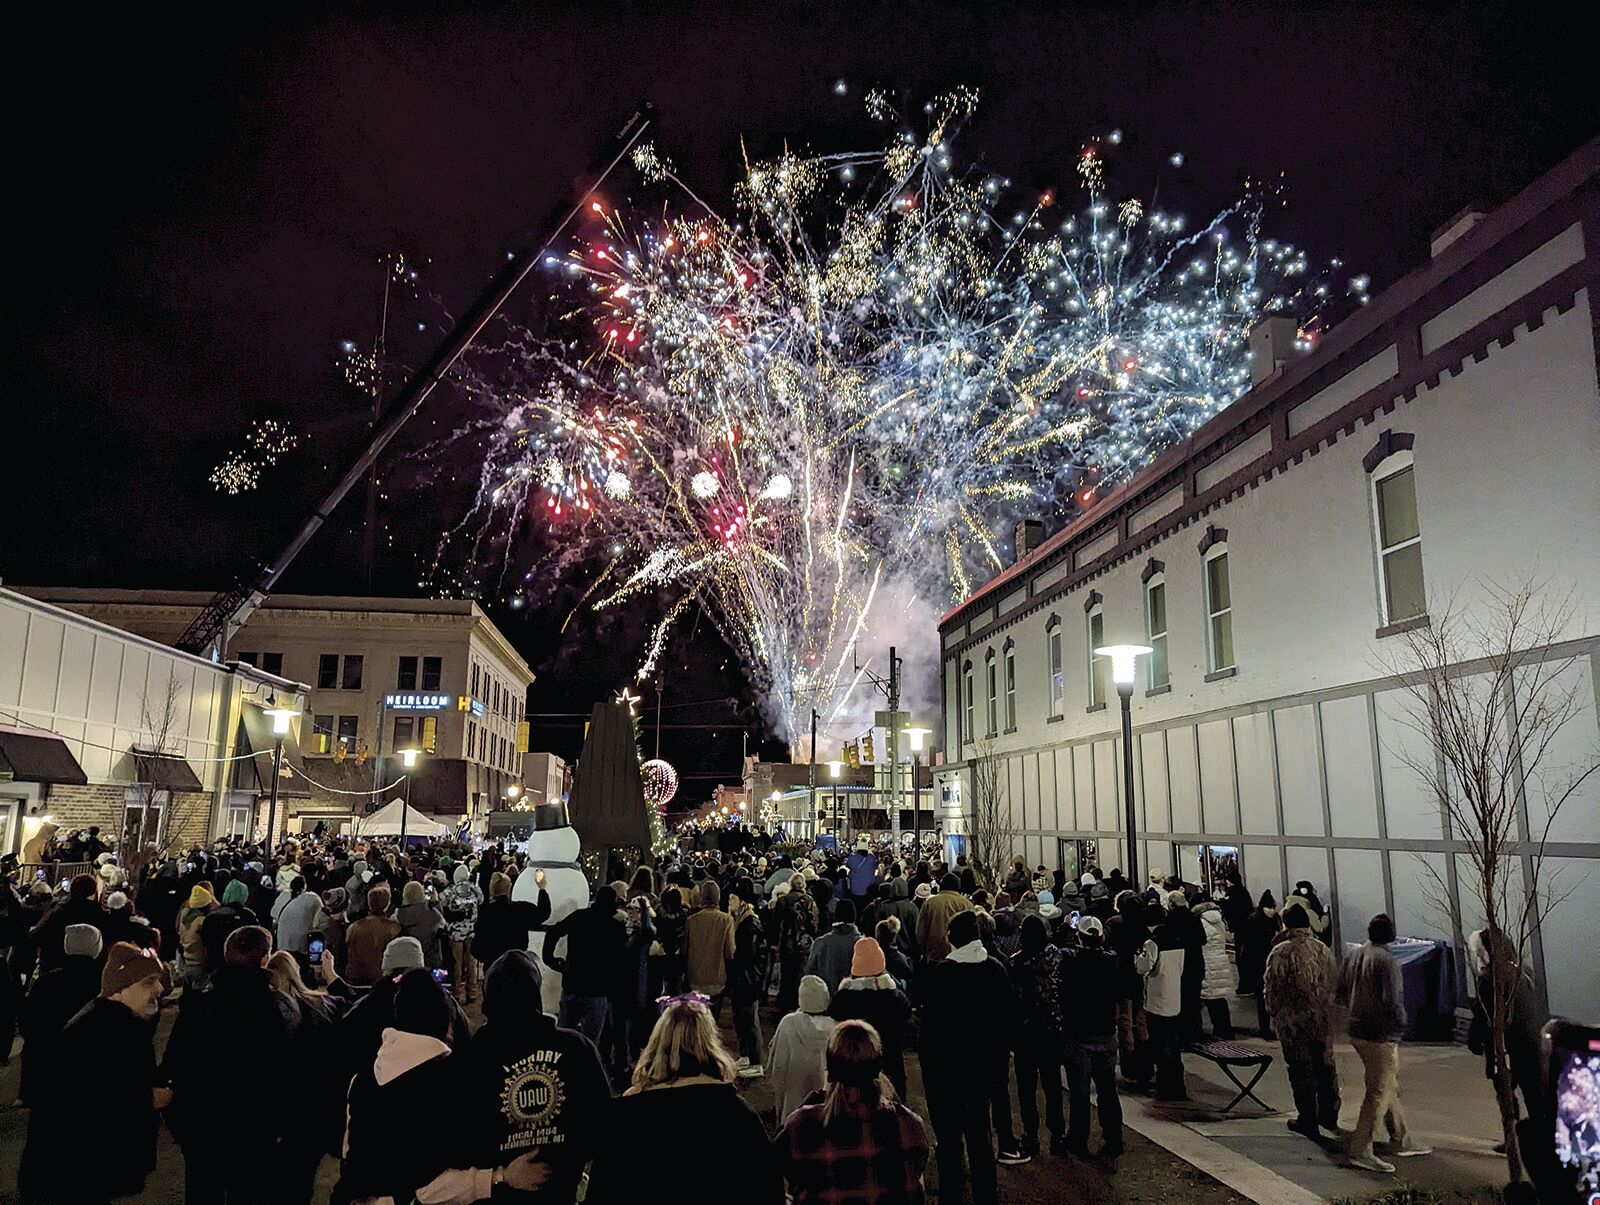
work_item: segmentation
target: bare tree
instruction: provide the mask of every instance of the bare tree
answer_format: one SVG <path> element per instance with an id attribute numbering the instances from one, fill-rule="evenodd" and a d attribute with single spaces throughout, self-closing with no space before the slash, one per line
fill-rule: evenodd
<path id="1" fill-rule="evenodd" d="M 1573 596 L 1550 595 L 1546 583 L 1529 579 L 1506 587 L 1487 585 L 1483 606 L 1471 612 L 1451 601 L 1424 625 L 1404 634 L 1398 656 L 1388 667 L 1400 677 L 1408 698 L 1402 724 L 1421 738 L 1410 748 L 1391 751 L 1418 776 L 1441 811 L 1453 839 L 1464 843 L 1471 868 L 1472 901 L 1482 918 L 1488 959 L 1480 1001 L 1487 1021 L 1490 1069 L 1501 1117 L 1510 1182 L 1518 1183 L 1524 1170 L 1516 1134 L 1515 1082 L 1506 1038 L 1518 1007 L 1531 1007 L 1529 956 L 1541 921 L 1569 892 L 1560 890 L 1543 857 L 1557 815 L 1600 767 L 1600 756 L 1586 753 L 1578 762 L 1556 762 L 1558 734 L 1584 710 L 1577 654 L 1563 644 L 1574 610 Z M 1462 932 L 1467 928 L 1436 865 L 1422 860 L 1430 894 Z"/>
<path id="2" fill-rule="evenodd" d="M 174 737 L 183 728 L 184 687 L 171 672 L 160 694 L 147 689 L 141 701 L 141 733 L 133 754 L 136 766 L 142 771 L 137 789 L 138 827 L 123 823 L 119 859 L 136 887 L 147 862 L 166 858 L 201 806 L 191 792 L 187 798 L 169 788 L 161 755 L 182 756 L 170 747 Z"/>
<path id="3" fill-rule="evenodd" d="M 972 761 L 972 797 L 970 831 L 971 860 L 975 875 L 983 887 L 994 892 L 1003 878 L 1009 857 L 1014 852 L 1017 830 L 1010 803 L 1008 785 L 1002 773 L 1002 760 L 997 752 L 993 738 L 984 737 L 976 742 L 976 758 Z"/>

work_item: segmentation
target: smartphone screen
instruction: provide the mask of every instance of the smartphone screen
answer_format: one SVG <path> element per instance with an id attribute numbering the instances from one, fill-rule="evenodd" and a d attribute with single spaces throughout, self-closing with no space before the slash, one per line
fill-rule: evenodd
<path id="1" fill-rule="evenodd" d="M 309 961 L 314 965 L 321 961 L 325 948 L 325 942 L 319 938 L 309 941 L 308 952 Z"/>
<path id="2" fill-rule="evenodd" d="M 431 973 L 437 983 L 441 985 L 447 985 L 448 981 L 448 972 L 442 968 L 435 968 Z"/>
<path id="3" fill-rule="evenodd" d="M 1550 1084 L 1554 1094 L 1553 1109 L 1555 1154 L 1560 1165 L 1576 1179 L 1579 1200 L 1592 1201 L 1600 1194 L 1600 1028 L 1565 1024 L 1558 1027 L 1552 1037 Z"/>
<path id="4" fill-rule="evenodd" d="M 1070 927 L 1075 930 L 1079 927 L 1081 918 L 1081 912 L 1075 909 L 1070 915 Z"/>

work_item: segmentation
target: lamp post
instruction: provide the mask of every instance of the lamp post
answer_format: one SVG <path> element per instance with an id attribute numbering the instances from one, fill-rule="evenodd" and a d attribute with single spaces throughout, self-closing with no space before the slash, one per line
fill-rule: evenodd
<path id="1" fill-rule="evenodd" d="M 839 760 L 831 760 L 826 763 L 829 771 L 832 783 L 830 812 L 832 817 L 834 837 L 839 838 L 839 802 L 838 783 L 844 763 Z"/>
<path id="2" fill-rule="evenodd" d="M 410 809 L 411 787 L 412 775 L 408 772 L 416 768 L 421 752 L 414 747 L 397 751 L 403 766 L 407 770 L 405 799 L 403 803 L 399 838 L 401 857 L 405 856 L 408 814 Z"/>
<path id="3" fill-rule="evenodd" d="M 1095 656 L 1110 657 L 1113 677 L 1121 702 L 1121 719 L 1123 750 L 1123 789 L 1127 838 L 1127 876 L 1130 883 L 1137 885 L 1140 881 L 1136 848 L 1137 832 L 1134 796 L 1134 780 L 1131 721 L 1131 699 L 1137 674 L 1137 658 L 1152 653 L 1152 647 L 1143 645 L 1121 644 L 1101 647 L 1093 650 Z"/>
<path id="4" fill-rule="evenodd" d="M 933 732 L 929 728 L 917 726 L 907 726 L 903 730 L 909 741 L 912 755 L 913 797 L 913 825 L 914 837 L 913 870 L 916 861 L 920 860 L 920 756 L 925 740 Z"/>
<path id="5" fill-rule="evenodd" d="M 268 853 L 275 848 L 274 841 L 275 822 L 282 763 L 284 738 L 289 732 L 292 721 L 299 713 L 297 708 L 278 706 L 274 697 L 269 694 L 264 714 L 270 719 L 275 740 L 272 779 L 269 797 L 269 814 L 266 835 Z"/>

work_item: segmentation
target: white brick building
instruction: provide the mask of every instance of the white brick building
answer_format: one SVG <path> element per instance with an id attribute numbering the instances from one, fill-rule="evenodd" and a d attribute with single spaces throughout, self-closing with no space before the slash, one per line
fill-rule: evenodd
<path id="1" fill-rule="evenodd" d="M 1600 750 L 1600 390 L 1596 390 L 1600 286 L 1600 143 L 1591 144 L 1491 215 L 1466 214 L 1436 236 L 1433 258 L 1329 334 L 1311 354 L 1262 370 L 1247 396 L 950 612 L 940 623 L 944 766 L 938 771 L 946 832 L 964 831 L 973 759 L 992 731 L 1004 792 L 1033 862 L 1071 865 L 1089 850 L 1106 870 L 1123 861 L 1119 699 L 1089 652 L 1095 643 L 1151 643 L 1133 702 L 1139 863 L 1202 878 L 1204 855 L 1237 856 L 1252 894 L 1311 879 L 1331 902 L 1343 937 L 1359 939 L 1370 914 L 1388 910 L 1403 932 L 1461 943 L 1462 935 L 1427 898 L 1419 857 L 1435 866 L 1470 919 L 1461 852 L 1405 757 L 1401 694 L 1383 667 L 1393 664 L 1397 635 L 1445 604 L 1481 609 L 1486 585 L 1538 578 L 1575 595 L 1576 608 L 1554 656 L 1577 656 L 1572 672 L 1583 706 L 1550 762 L 1579 767 Z M 1592 924 L 1600 911 L 1600 775 L 1558 817 L 1549 851 L 1573 895 L 1543 919 L 1536 952 L 1554 1010 L 1591 1014 L 1600 989 Z"/>

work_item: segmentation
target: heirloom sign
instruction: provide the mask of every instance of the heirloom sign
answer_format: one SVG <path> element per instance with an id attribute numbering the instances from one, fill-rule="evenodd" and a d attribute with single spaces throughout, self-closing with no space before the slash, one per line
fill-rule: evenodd
<path id="1" fill-rule="evenodd" d="M 453 701 L 450 695 L 432 693 L 392 692 L 385 695 L 385 707 L 390 710 L 399 711 L 440 711 L 448 709 Z"/>

